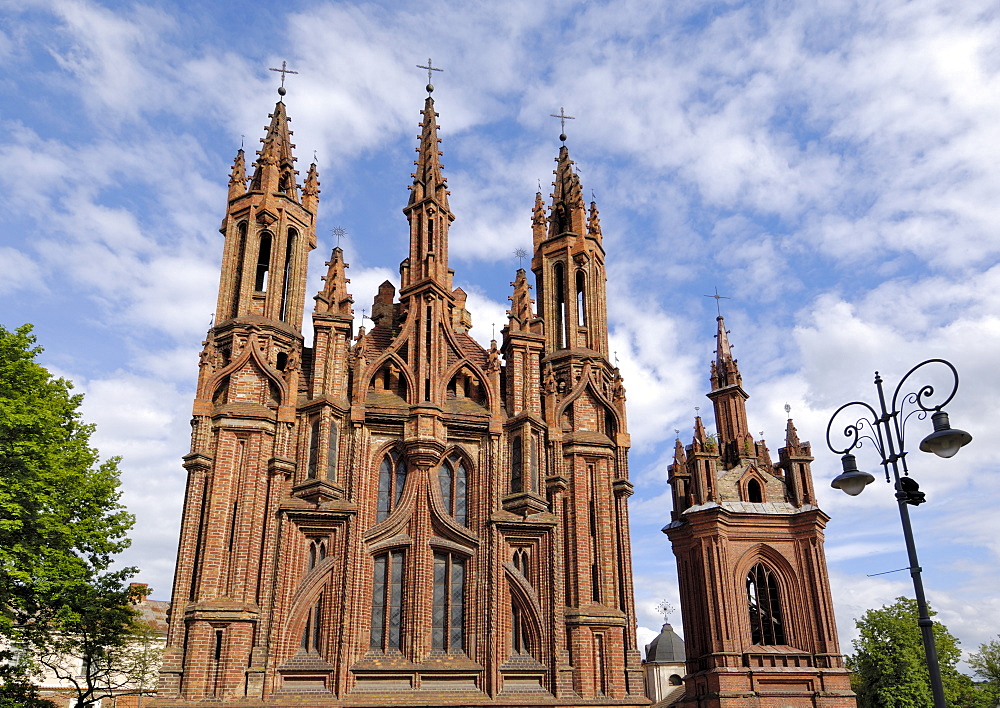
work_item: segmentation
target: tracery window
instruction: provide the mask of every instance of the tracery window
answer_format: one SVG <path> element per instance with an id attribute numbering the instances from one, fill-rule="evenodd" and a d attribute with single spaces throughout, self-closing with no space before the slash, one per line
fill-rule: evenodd
<path id="1" fill-rule="evenodd" d="M 310 480 L 316 478 L 317 474 L 318 448 L 320 432 L 320 418 L 317 416 L 313 418 L 310 428 L 307 465 L 307 476 Z"/>
<path id="2" fill-rule="evenodd" d="M 322 596 L 321 596 L 310 610 L 304 627 L 300 645 L 303 650 L 316 652 L 320 651 L 321 631 L 322 607 Z"/>
<path id="3" fill-rule="evenodd" d="M 465 559 L 452 553 L 436 552 L 434 559 L 432 626 L 432 649 L 447 652 L 464 651 Z"/>
<path id="4" fill-rule="evenodd" d="M 406 463 L 397 452 L 393 451 L 385 456 L 379 470 L 379 475 L 377 509 L 377 521 L 381 521 L 387 518 L 391 512 L 399 503 L 406 480 Z"/>
<path id="5" fill-rule="evenodd" d="M 372 613 L 370 640 L 370 648 L 383 651 L 400 651 L 402 639 L 402 618 L 403 596 L 402 589 L 404 557 L 404 551 L 391 551 L 375 556 L 374 563 Z"/>
<path id="6" fill-rule="evenodd" d="M 773 572 L 759 562 L 749 572 L 746 581 L 752 642 L 758 645 L 779 645 L 787 643 L 782 616 L 777 580 Z"/>
<path id="7" fill-rule="evenodd" d="M 442 465 L 439 471 L 439 480 L 445 508 L 454 518 L 457 523 L 465 525 L 467 521 L 467 490 L 468 474 L 462 458 L 458 455 L 453 455 Z"/>

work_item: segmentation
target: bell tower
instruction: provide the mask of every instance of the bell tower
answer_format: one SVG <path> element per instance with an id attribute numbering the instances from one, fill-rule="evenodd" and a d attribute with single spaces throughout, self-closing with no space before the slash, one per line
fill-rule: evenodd
<path id="1" fill-rule="evenodd" d="M 182 695 L 192 699 L 216 699 L 244 692 L 268 618 L 262 613 L 275 582 L 275 568 L 269 561 L 274 552 L 275 508 L 291 464 L 303 346 L 301 334 L 308 254 L 315 246 L 315 214 L 320 190 L 316 165 L 311 165 L 303 187 L 297 185 L 285 104 L 280 99 L 273 110 L 248 184 L 243 150 L 238 151 L 230 177 L 226 215 L 220 230 L 225 240 L 216 317 L 203 345 L 193 411 L 191 452 L 183 459 L 188 477 L 172 600 L 173 613 L 162 670 L 160 696 Z"/>
<path id="2" fill-rule="evenodd" d="M 802 705 L 853 708 L 855 700 L 839 648 L 825 559 L 823 531 L 828 518 L 816 505 L 810 469 L 810 443 L 799 441 L 793 421 L 788 420 L 783 446 L 774 464 L 764 440 L 755 440 L 748 430 L 745 402 L 748 398 L 722 316 L 718 316 L 717 350 L 710 377 L 717 436 L 709 435 L 700 417 L 695 418 L 694 439 L 686 448 L 678 438 L 668 474 L 674 500 L 671 521 L 665 528 L 676 556 L 684 622 L 687 665 L 684 697 L 678 705 L 717 708 L 745 706 L 749 700 L 760 706 Z"/>

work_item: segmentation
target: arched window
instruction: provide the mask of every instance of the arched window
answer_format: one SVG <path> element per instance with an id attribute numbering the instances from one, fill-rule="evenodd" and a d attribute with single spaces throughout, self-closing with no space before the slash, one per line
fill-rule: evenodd
<path id="1" fill-rule="evenodd" d="M 310 610 L 306 620 L 301 641 L 301 648 L 306 651 L 319 652 L 320 648 L 321 634 L 322 606 L 322 595 Z"/>
<path id="2" fill-rule="evenodd" d="M 318 416 L 314 417 L 310 428 L 307 467 L 307 476 L 310 480 L 316 478 L 317 470 L 318 444 L 320 433 L 320 420 Z"/>
<path id="3" fill-rule="evenodd" d="M 231 317 L 236 317 L 239 313 L 239 308 L 242 286 L 242 278 L 244 267 L 244 262 L 246 248 L 247 232 L 247 221 L 239 222 L 237 229 L 238 239 L 238 245 L 234 286 L 232 298 Z"/>
<path id="4" fill-rule="evenodd" d="M 401 651 L 403 599 L 402 595 L 403 565 L 405 557 L 403 551 L 392 551 L 375 556 L 374 563 L 372 617 L 370 640 L 370 649 L 385 651 Z"/>
<path id="5" fill-rule="evenodd" d="M 432 649 L 447 652 L 456 652 L 464 650 L 464 604 L 465 582 L 465 559 L 452 553 L 439 552 L 434 554 L 432 631 Z"/>
<path id="6" fill-rule="evenodd" d="M 282 288 L 280 310 L 280 319 L 287 322 L 288 310 L 288 302 L 290 295 L 292 262 L 294 251 L 294 246 L 297 233 L 294 229 L 288 229 L 286 248 L 282 278 Z"/>
<path id="7" fill-rule="evenodd" d="M 270 232 L 261 232 L 255 278 L 255 290 L 259 292 L 265 292 L 267 288 L 270 261 L 272 237 Z"/>
<path id="8" fill-rule="evenodd" d="M 327 460 L 327 474 L 326 476 L 329 481 L 337 481 L 337 475 L 338 439 L 338 430 L 336 421 L 331 421 L 328 439 Z"/>
<path id="9" fill-rule="evenodd" d="M 568 346 L 568 338 L 566 334 L 567 323 L 565 281 L 564 268 L 562 263 L 556 263 L 554 267 L 555 292 L 554 293 L 556 312 L 556 345 L 559 350 Z"/>
<path id="10" fill-rule="evenodd" d="M 512 563 L 530 585 L 532 581 L 530 563 L 530 552 L 528 548 L 520 547 L 513 552 Z"/>
<path id="11" fill-rule="evenodd" d="M 586 279 L 583 271 L 577 271 L 576 278 L 577 324 L 584 327 L 587 323 L 585 295 L 586 289 L 585 285 Z"/>
<path id="12" fill-rule="evenodd" d="M 512 441 L 511 458 L 511 491 L 523 491 L 523 462 L 522 439 L 519 435 L 514 437 Z"/>
<path id="13" fill-rule="evenodd" d="M 467 471 L 461 456 L 453 455 L 442 465 L 439 471 L 439 479 L 443 501 L 446 509 L 455 519 L 460 524 L 465 525 L 467 521 Z"/>
<path id="14" fill-rule="evenodd" d="M 747 501 L 754 503 L 763 503 L 763 498 L 762 489 L 760 483 L 756 480 L 751 479 L 746 485 Z"/>
<path id="15" fill-rule="evenodd" d="M 512 615 L 511 616 L 511 647 L 513 653 L 531 655 L 532 649 L 529 630 L 525 613 L 515 599 L 511 604 Z"/>
<path id="16" fill-rule="evenodd" d="M 752 641 L 756 645 L 780 645 L 786 643 L 786 639 L 780 603 L 779 590 L 774 572 L 759 562 L 750 571 L 746 580 Z"/>
<path id="17" fill-rule="evenodd" d="M 406 478 L 406 463 L 399 454 L 393 451 L 386 455 L 380 467 L 379 476 L 377 511 L 377 521 L 381 521 L 388 517 L 392 510 L 397 506 L 402 494 Z"/>

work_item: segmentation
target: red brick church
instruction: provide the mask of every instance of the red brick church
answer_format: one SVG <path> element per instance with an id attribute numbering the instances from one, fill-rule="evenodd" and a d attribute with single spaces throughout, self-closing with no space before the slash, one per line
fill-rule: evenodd
<path id="1" fill-rule="evenodd" d="M 241 149 L 232 170 L 222 234 L 225 241 L 216 315 L 201 352 L 185 500 L 168 638 L 156 704 L 162 706 L 226 705 L 283 706 L 582 706 L 647 705 L 636 633 L 628 523 L 628 437 L 622 376 L 609 359 L 602 231 L 597 206 L 588 205 L 565 144 L 559 149 L 550 203 L 537 193 L 532 213 L 534 297 L 525 270 L 517 270 L 501 342 L 485 349 L 470 337 L 465 293 L 453 286 L 447 248 L 452 215 L 440 158 L 437 117 L 430 92 L 424 106 L 416 169 L 404 211 L 409 224 L 409 251 L 400 264 L 400 291 L 387 281 L 375 293 L 370 328 L 354 328 L 353 301 L 341 248 L 334 248 L 312 311 L 313 347 L 305 348 L 300 328 L 307 301 L 307 255 L 314 247 L 320 180 L 314 163 L 299 184 L 284 102 L 277 102 L 256 160 L 248 167 Z M 769 503 L 787 481 L 808 496 L 807 452 L 791 449 L 781 478 L 739 441 L 721 460 L 753 463 L 754 473 L 712 489 L 709 474 L 723 469 L 697 448 L 672 479 L 678 504 L 672 539 L 678 548 L 694 548 L 681 573 L 690 670 L 703 673 L 741 666 L 746 653 L 725 634 L 750 623 L 738 583 L 722 594 L 697 574 L 727 572 L 711 527 L 729 517 L 690 511 L 742 488 Z M 782 539 L 774 551 L 760 550 L 760 588 L 776 577 L 782 604 L 787 631 L 752 639 L 765 650 L 747 655 L 762 666 L 809 667 L 790 687 L 818 693 L 817 673 L 839 666 L 831 614 L 802 627 L 792 621 L 798 613 L 829 612 L 825 569 L 815 551 L 788 565 L 781 560 L 789 543 L 805 553 L 823 543 L 819 511 L 790 524 L 761 522 L 763 547 L 772 526 Z M 726 682 L 697 679 L 691 689 L 714 691 Z"/>

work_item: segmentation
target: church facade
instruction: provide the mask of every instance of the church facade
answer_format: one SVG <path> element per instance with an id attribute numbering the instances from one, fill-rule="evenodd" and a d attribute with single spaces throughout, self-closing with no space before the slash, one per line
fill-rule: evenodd
<path id="1" fill-rule="evenodd" d="M 525 270 L 517 270 L 502 342 L 485 349 L 467 335 L 472 322 L 463 290 L 454 288 L 447 250 L 452 215 L 440 158 L 437 117 L 430 92 L 422 113 L 416 169 L 404 211 L 409 225 L 409 251 L 400 264 L 400 290 L 387 280 L 373 297 L 371 329 L 354 330 L 353 301 L 342 250 L 334 248 L 312 310 L 313 345 L 305 348 L 301 327 L 307 299 L 307 257 L 315 245 L 320 180 L 314 163 L 299 185 L 285 104 L 279 100 L 253 165 L 239 151 L 230 177 L 217 312 L 201 352 L 184 507 L 169 629 L 156 705 L 374 706 L 401 705 L 646 705 L 636 632 L 628 524 L 627 430 L 623 378 L 609 359 L 602 232 L 597 207 L 584 202 L 580 181 L 564 144 L 559 151 L 550 203 L 537 193 L 532 213 L 534 297 Z"/>

